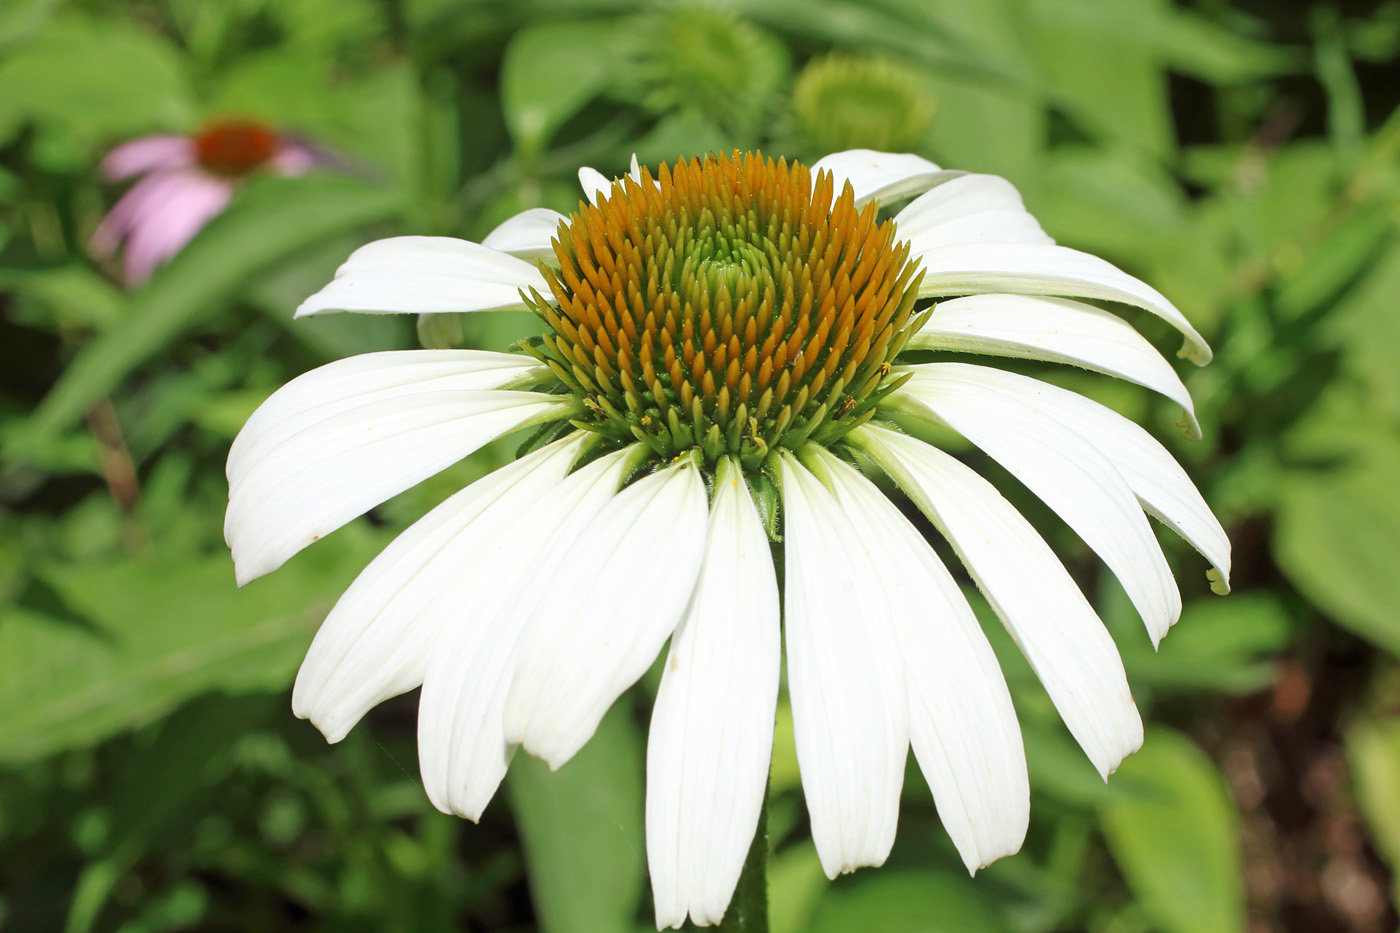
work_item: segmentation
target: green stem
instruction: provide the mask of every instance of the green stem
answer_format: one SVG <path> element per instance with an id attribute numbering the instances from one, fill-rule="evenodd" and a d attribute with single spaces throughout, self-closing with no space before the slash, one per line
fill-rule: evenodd
<path id="1" fill-rule="evenodd" d="M 716 929 L 721 933 L 769 933 L 768 914 L 767 866 L 769 851 L 769 842 L 767 829 L 768 790 L 765 786 L 764 798 L 755 835 L 741 875 L 730 903 L 722 922 Z"/>

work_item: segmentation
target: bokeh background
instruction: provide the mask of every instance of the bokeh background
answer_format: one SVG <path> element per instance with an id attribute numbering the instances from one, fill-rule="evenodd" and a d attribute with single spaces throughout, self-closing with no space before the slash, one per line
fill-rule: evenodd
<path id="1" fill-rule="evenodd" d="M 346 354 L 416 345 L 412 320 L 335 314 L 293 324 L 290 311 L 365 240 L 405 233 L 475 237 L 527 206 L 574 207 L 580 163 L 619 174 L 634 152 L 645 162 L 739 146 L 808 159 L 849 146 L 915 151 L 949 167 L 1006 175 L 1059 242 L 1101 254 L 1163 290 L 1212 341 L 1217 362 L 1183 374 L 1197 401 L 1206 439 L 1182 441 L 1171 408 L 1133 386 L 1047 368 L 1043 372 L 1145 422 L 1185 464 L 1232 533 L 1235 594 L 1211 596 L 1202 559 L 1163 535 L 1187 601 L 1182 621 L 1155 654 L 1125 597 L 1078 540 L 1003 475 L 1001 483 L 1050 538 L 1118 638 L 1147 727 L 1147 745 L 1105 786 L 1073 743 L 1024 664 L 992 624 L 1026 735 L 1034 801 L 1025 850 L 968 879 L 938 823 L 926 786 L 911 766 L 897 844 L 887 866 L 827 883 L 809 842 L 786 709 L 780 709 L 770 814 L 772 931 L 1188 933 L 1394 931 L 1400 824 L 1400 2 L 1244 0 L 758 0 L 729 5 L 557 0 L 3 0 L 0 24 L 0 931 L 497 930 L 597 933 L 651 929 L 642 844 L 643 739 L 655 676 L 624 698 L 576 760 L 554 775 L 523 755 L 479 826 L 435 813 L 417 783 L 413 694 L 385 704 L 336 747 L 289 713 L 289 684 L 318 621 L 367 558 L 416 515 L 511 454 L 503 443 L 382 507 L 239 592 L 221 536 L 227 446 L 253 407 L 293 375 Z M 300 178 L 251 177 L 230 208 L 142 287 L 130 290 L 86 245 L 122 188 L 102 181 L 97 163 L 113 144 L 149 132 L 188 132 L 228 115 L 261 120 L 336 153 L 338 165 Z M 457 339 L 502 349 L 534 323 L 511 315 L 477 315 Z M 1176 342 L 1147 315 L 1133 319 L 1166 351 Z"/>

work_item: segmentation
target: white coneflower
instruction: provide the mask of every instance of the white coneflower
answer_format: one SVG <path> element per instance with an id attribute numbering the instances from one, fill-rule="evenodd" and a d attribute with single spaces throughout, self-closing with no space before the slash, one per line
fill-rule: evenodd
<path id="1" fill-rule="evenodd" d="M 1230 545 L 1199 493 L 1165 449 L 1138 426 L 1091 400 L 1033 379 L 965 361 L 900 365 L 905 347 L 1061 361 L 1136 381 L 1182 404 L 1192 426 L 1191 400 L 1169 364 L 1119 316 L 1075 298 L 1129 304 L 1163 317 L 1184 333 L 1188 358 L 1208 361 L 1207 346 L 1166 298 L 1103 260 L 1052 244 L 1004 179 L 942 170 L 918 156 L 851 150 L 806 167 L 738 153 L 638 170 L 615 184 L 581 170 L 589 200 L 571 217 L 536 209 L 510 219 L 479 244 L 446 238 L 398 237 L 362 247 L 298 314 L 335 310 L 425 313 L 531 308 L 546 326 L 519 354 L 437 349 L 364 354 L 307 373 L 274 394 L 251 418 L 230 451 L 227 533 L 241 584 L 274 569 L 311 542 L 508 432 L 537 428 L 525 456 L 461 490 L 398 537 L 356 580 L 323 623 L 297 679 L 293 709 L 338 742 L 371 706 L 421 684 L 419 747 L 425 790 L 439 809 L 478 819 L 519 745 L 558 768 L 586 742 L 609 707 L 671 643 L 649 732 L 646 837 L 659 927 L 718 922 L 730 900 L 763 805 L 779 682 L 781 618 L 799 763 L 816 847 L 828 876 L 884 861 L 894 838 L 905 758 L 912 744 L 948 833 L 971 871 L 1020 848 L 1030 798 L 1019 726 L 1000 669 L 958 585 L 920 533 L 854 464 L 878 464 L 945 536 L 1031 663 L 1076 739 L 1105 777 L 1142 742 L 1142 727 L 1115 646 L 1093 609 L 1039 534 L 988 482 L 949 454 L 893 428 L 890 413 L 950 427 L 987 452 L 1054 508 L 1115 572 L 1157 641 L 1179 616 L 1180 596 L 1144 510 L 1177 531 L 1215 566 L 1216 587 L 1226 587 Z M 785 572 L 782 601 L 768 542 L 781 539 Z M 880 203 L 913 198 L 890 222 L 876 218 Z"/>

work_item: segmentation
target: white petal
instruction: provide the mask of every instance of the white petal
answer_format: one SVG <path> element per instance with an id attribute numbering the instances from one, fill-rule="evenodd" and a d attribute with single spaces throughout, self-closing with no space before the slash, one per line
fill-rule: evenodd
<path id="1" fill-rule="evenodd" d="M 1037 674 L 1071 732 L 1105 779 L 1127 755 L 1141 747 L 1143 731 L 1117 649 L 1098 617 L 1055 555 L 1024 518 L 984 479 L 951 456 L 927 444 L 887 429 L 867 425 L 846 435 L 891 476 L 948 539 Z"/>
<path id="2" fill-rule="evenodd" d="M 1223 528 L 1183 469 L 1157 440 L 1141 427 L 1108 408 L 1077 393 L 1018 374 L 982 368 L 978 377 L 986 388 L 1033 407 L 1082 436 L 1111 461 L 1147 511 L 1183 537 L 1215 566 L 1221 578 L 1220 584 L 1227 592 L 1231 559 L 1230 543 Z"/>
<path id="3" fill-rule="evenodd" d="M 614 495 L 629 465 L 629 451 L 623 450 L 596 460 L 540 494 L 537 500 L 524 506 L 478 554 L 464 585 L 455 595 L 454 622 L 441 630 L 427 666 L 419 707 L 418 738 L 421 771 L 426 793 L 439 810 L 478 820 L 504 776 L 514 749 L 504 734 L 504 711 L 517 650 L 529 614 L 543 595 L 560 561 L 569 555 L 575 540 Z"/>
<path id="4" fill-rule="evenodd" d="M 888 618 L 889 608 L 868 553 L 855 539 L 854 527 L 826 488 L 788 453 L 780 455 L 785 551 L 785 606 L 788 676 L 798 762 L 816 849 L 828 877 L 884 862 L 895 839 L 900 794 L 910 738 L 904 671 Z"/>
<path id="5" fill-rule="evenodd" d="M 838 458 L 826 453 L 822 458 L 837 499 L 872 556 L 879 583 L 886 593 L 906 672 L 913 749 L 933 793 L 939 815 L 970 872 L 1019 850 L 1027 832 L 1030 803 L 1027 770 L 1019 724 L 1000 667 L 965 597 L 924 538 L 878 488 Z"/>
<path id="6" fill-rule="evenodd" d="M 569 222 L 563 214 L 547 208 L 533 208 L 511 217 L 492 230 L 482 241 L 481 245 L 506 253 L 531 263 L 542 261 L 557 266 L 557 259 L 550 241 L 557 236 L 559 224 Z"/>
<path id="7" fill-rule="evenodd" d="M 614 183 L 617 179 L 611 179 L 591 167 L 584 166 L 579 169 L 578 175 L 581 186 L 590 203 L 596 205 L 599 197 L 610 194 Z M 631 158 L 629 171 L 625 177 L 629 177 L 640 184 L 642 177 L 641 169 L 635 152 Z"/>
<path id="8" fill-rule="evenodd" d="M 658 928 L 681 926 L 689 914 L 697 925 L 717 924 L 723 917 L 742 870 L 760 816 L 770 764 L 781 659 L 779 594 L 767 538 L 739 467 L 727 459 L 719 467 L 708 527 L 704 559 L 694 594 L 674 636 L 652 716 L 648 741 L 646 815 L 647 849 Z"/>
<path id="9" fill-rule="evenodd" d="M 335 415 L 369 403 L 430 391 L 499 389 L 548 374 L 547 368 L 527 356 L 476 350 L 407 350 L 367 353 L 345 358 L 304 373 L 277 390 L 253 413 L 231 446 L 227 470 L 231 484 L 237 481 L 252 463 L 302 430 Z"/>
<path id="10" fill-rule="evenodd" d="M 515 515 L 561 482 L 581 448 L 582 434 L 575 434 L 490 474 L 445 501 L 396 538 L 354 581 L 324 620 L 298 673 L 292 699 L 294 713 L 313 722 L 331 742 L 339 742 L 370 707 L 421 684 L 435 637 L 446 620 L 461 621 L 464 591 L 492 590 L 497 578 L 483 566 L 506 533 L 519 525 Z"/>
<path id="11" fill-rule="evenodd" d="M 275 569 L 301 549 L 378 504 L 460 460 L 494 438 L 529 425 L 568 416 L 576 407 L 569 399 L 532 392 L 454 390 L 433 391 L 370 402 L 308 426 L 248 464 L 230 480 L 230 499 L 224 534 L 233 554 L 239 586 Z"/>
<path id="12" fill-rule="evenodd" d="M 820 159 L 810 167 L 814 181 L 820 171 L 832 171 L 835 195 L 839 197 L 845 183 L 850 182 L 854 190 L 857 208 L 868 202 L 884 203 L 914 196 L 963 173 L 943 170 L 933 163 L 917 155 L 902 153 L 887 153 L 865 149 L 856 149 L 830 154 Z"/>
<path id="13" fill-rule="evenodd" d="M 923 194 L 899 212 L 894 218 L 898 239 L 910 241 L 913 253 L 919 253 L 938 246 L 979 241 L 1000 243 L 1019 242 L 1053 244 L 1052 240 L 1026 209 L 1019 193 L 1010 182 L 998 176 L 982 174 L 968 174 L 952 178 Z"/>
<path id="14" fill-rule="evenodd" d="M 600 195 L 605 196 L 611 191 L 613 182 L 600 172 L 590 167 L 584 166 L 578 170 L 579 181 L 585 195 L 590 203 L 596 205 Z"/>
<path id="15" fill-rule="evenodd" d="M 694 588 L 704 550 L 707 509 L 704 484 L 696 467 L 688 461 L 633 483 L 608 504 L 576 542 L 571 555 L 554 573 L 542 600 L 530 617 L 508 698 L 505 725 L 507 738 L 558 769 L 590 738 L 608 707 L 648 668 L 679 621 Z"/>
<path id="16" fill-rule="evenodd" d="M 527 309 L 520 294 L 533 288 L 547 295 L 549 287 L 534 264 L 477 243 L 446 237 L 404 236 L 375 241 L 357 249 L 337 271 L 334 280 L 300 305 L 295 314 L 296 318 L 327 311 L 348 311 L 374 313 L 431 313 Z"/>
<path id="17" fill-rule="evenodd" d="M 910 349 L 941 349 L 1066 363 L 1128 380 L 1153 390 L 1180 404 L 1185 409 L 1188 437 L 1201 437 L 1191 397 L 1172 367 L 1150 343 L 1120 317 L 1094 306 L 1066 299 L 1034 296 L 987 294 L 940 302 L 923 327 L 908 343 Z"/>
<path id="18" fill-rule="evenodd" d="M 926 270 L 919 291 L 920 297 L 999 293 L 1029 294 L 1087 298 L 1125 303 L 1148 311 L 1164 319 L 1184 335 L 1185 341 L 1179 354 L 1201 365 L 1210 361 L 1212 353 L 1204 340 L 1174 305 L 1154 289 L 1098 257 L 1061 246 L 1033 243 L 965 243 L 937 247 L 910 255 Z"/>
<path id="19" fill-rule="evenodd" d="M 913 376 L 897 396 L 896 405 L 912 413 L 947 425 L 987 452 L 1054 510 L 1112 569 L 1142 616 L 1155 645 L 1180 617 L 1181 598 L 1169 565 L 1133 491 L 1114 466 L 1094 445 L 1035 406 L 1033 400 L 996 391 L 1001 371 L 962 363 L 943 363 L 908 367 Z"/>

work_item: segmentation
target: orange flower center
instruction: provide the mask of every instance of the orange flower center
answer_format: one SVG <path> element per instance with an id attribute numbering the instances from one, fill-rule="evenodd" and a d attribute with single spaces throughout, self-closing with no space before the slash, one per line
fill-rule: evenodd
<path id="1" fill-rule="evenodd" d="M 535 351 L 596 415 L 583 425 L 620 441 L 642 440 L 664 457 L 699 447 L 708 463 L 728 454 L 755 469 L 777 445 L 796 449 L 810 439 L 827 443 L 873 415 L 875 402 L 890 390 L 890 363 L 919 323 L 913 311 L 920 274 L 891 222 L 878 223 L 874 204 L 857 210 L 849 184 L 835 199 L 830 172 L 813 179 L 804 165 L 736 153 L 661 165 L 655 178 L 644 168 L 640 181 L 625 177 L 595 206 L 581 205 L 554 241 L 559 273 L 545 272 L 558 309 L 538 296 L 534 305 L 553 331 Z"/>
<path id="2" fill-rule="evenodd" d="M 275 154 L 278 144 L 278 136 L 265 125 L 245 120 L 229 120 L 210 124 L 194 137 L 196 156 L 200 165 L 215 173 L 232 176 L 245 175 L 260 167 Z"/>

